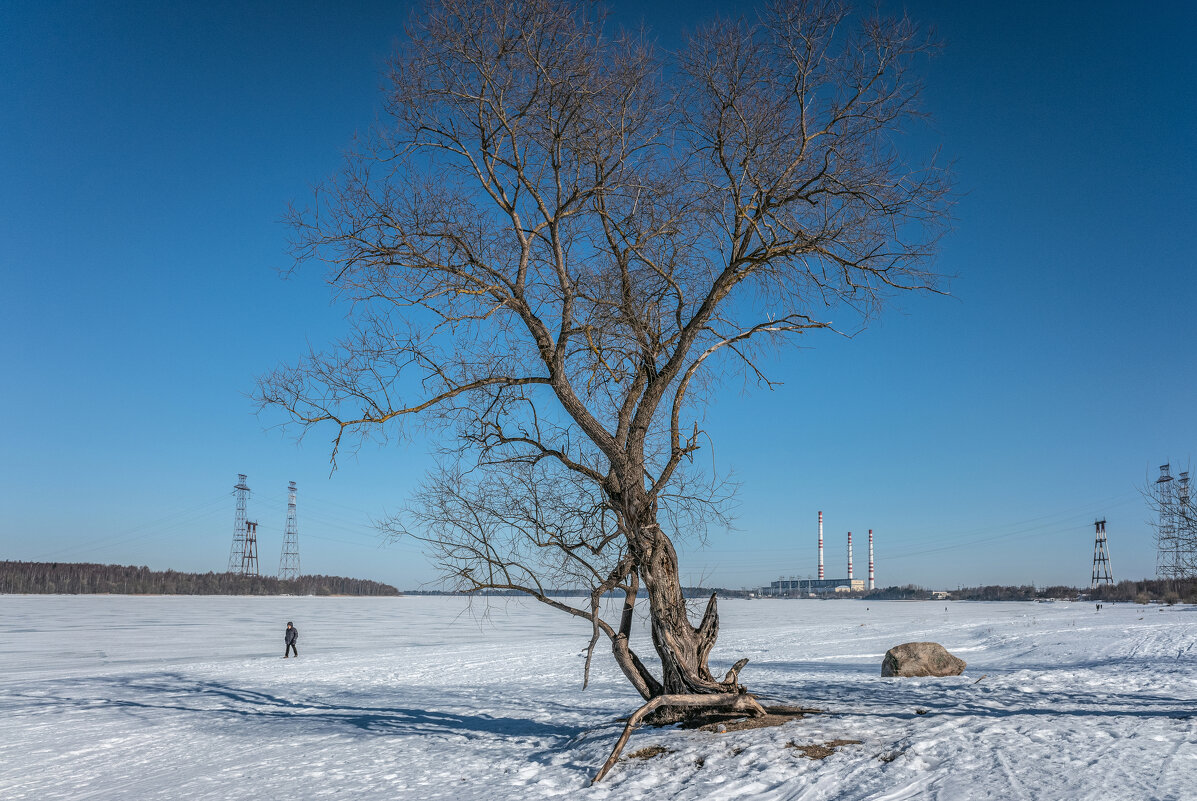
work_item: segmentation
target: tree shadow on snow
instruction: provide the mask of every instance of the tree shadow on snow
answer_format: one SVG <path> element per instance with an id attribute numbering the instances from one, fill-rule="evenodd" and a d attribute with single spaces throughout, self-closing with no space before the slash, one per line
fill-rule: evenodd
<path id="1" fill-rule="evenodd" d="M 20 698 L 28 707 L 51 708 L 115 708 L 134 714 L 171 713 L 194 717 L 197 725 L 228 725 L 238 729 L 248 725 L 285 726 L 288 735 L 308 733 L 320 734 L 341 731 L 379 736 L 428 735 L 457 736 L 469 739 L 481 737 L 527 738 L 539 741 L 574 738 L 583 728 L 523 718 L 444 711 L 428 708 L 408 708 L 368 705 L 307 698 L 288 697 L 214 681 L 199 680 L 178 674 L 156 674 L 152 676 L 103 677 L 53 683 L 52 689 L 40 686 L 36 695 L 10 694 L 10 699 Z M 464 698 L 459 706 L 477 705 Z"/>
<path id="2" fill-rule="evenodd" d="M 774 662 L 757 666 L 784 673 L 799 673 L 810 678 L 769 688 L 791 699 L 826 707 L 827 713 L 908 719 L 928 715 L 1006 717 L 1018 715 L 1100 717 L 1149 717 L 1187 720 L 1196 715 L 1192 700 L 1164 694 L 1109 691 L 1102 689 L 1040 689 L 1034 685 L 1040 676 L 1031 675 L 1017 680 L 1017 687 L 1010 684 L 980 683 L 985 676 L 1005 678 L 1010 674 L 1023 670 L 1036 671 L 1031 665 L 1015 668 L 977 668 L 972 676 L 937 678 L 881 678 L 878 667 L 855 664 L 816 662 Z M 1048 666 L 1037 671 L 1049 676 L 1052 668 Z M 1116 666 L 1123 660 L 1109 660 L 1108 665 Z M 1107 660 L 1087 664 L 1106 666 Z M 763 690 L 765 681 L 753 689 Z M 836 674 L 839 680 L 831 679 L 828 674 Z"/>

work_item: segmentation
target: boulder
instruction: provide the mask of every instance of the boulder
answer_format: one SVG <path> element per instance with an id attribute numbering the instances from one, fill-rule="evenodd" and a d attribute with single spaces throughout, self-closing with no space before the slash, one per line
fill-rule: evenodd
<path id="1" fill-rule="evenodd" d="M 966 667 L 966 662 L 952 655 L 938 643 L 930 642 L 910 642 L 891 648 L 884 656 L 881 673 L 882 677 L 915 677 L 960 675 Z"/>

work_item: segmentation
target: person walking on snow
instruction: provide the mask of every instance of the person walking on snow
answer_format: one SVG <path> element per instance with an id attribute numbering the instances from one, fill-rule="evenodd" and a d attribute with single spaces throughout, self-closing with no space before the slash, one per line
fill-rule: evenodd
<path id="1" fill-rule="evenodd" d="M 285 634 L 285 643 L 284 658 L 288 658 L 292 652 L 296 657 L 298 656 L 297 647 L 298 630 L 294 627 L 292 622 L 288 622 Z"/>

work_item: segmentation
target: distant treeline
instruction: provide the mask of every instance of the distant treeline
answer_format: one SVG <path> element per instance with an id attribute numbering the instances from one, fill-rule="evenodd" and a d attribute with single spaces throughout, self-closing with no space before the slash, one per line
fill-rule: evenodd
<path id="1" fill-rule="evenodd" d="M 946 598 L 952 600 L 1007 601 L 1025 601 L 1048 597 L 1055 598 L 1074 598 L 1082 592 L 1074 588 L 1062 587 L 1055 587 L 1045 590 L 1036 588 L 1030 585 L 1020 586 L 993 586 L 957 589 L 947 593 Z M 912 584 L 892 586 L 867 591 L 826 593 L 819 597 L 831 600 L 836 599 L 892 600 L 931 600 L 937 598 L 945 598 L 944 593 L 934 591 Z"/>
<path id="2" fill-rule="evenodd" d="M 374 581 L 323 575 L 306 575 L 290 582 L 264 576 L 246 576 L 230 573 L 188 573 L 172 571 L 153 571 L 146 567 L 74 563 L 0 561 L 0 593 L 17 594 L 90 594 L 101 593 L 124 594 L 205 595 L 313 595 L 396 596 L 401 594 L 395 587 Z"/>
<path id="3" fill-rule="evenodd" d="M 433 596 L 452 595 L 471 595 L 491 597 L 527 597 L 526 593 L 513 590 L 490 590 L 471 592 L 444 590 L 408 590 L 404 594 Z M 751 591 L 719 588 L 683 587 L 682 591 L 685 598 L 708 598 L 713 592 L 720 598 L 743 598 L 751 595 Z M 590 597 L 590 591 L 573 588 L 544 590 L 545 595 L 552 598 Z M 624 595 L 623 591 L 612 591 L 604 594 L 605 598 L 623 599 Z"/>
<path id="4" fill-rule="evenodd" d="M 1182 603 L 1197 603 L 1197 580 L 1179 581 L 1146 579 L 1135 581 L 1124 581 L 1114 585 L 1103 585 L 1095 590 L 1059 585 L 1040 587 L 1032 585 L 991 585 L 953 589 L 947 593 L 947 600 L 991 601 L 1077 600 Z M 876 589 L 872 591 L 828 593 L 819 597 L 826 599 L 903 600 L 930 600 L 943 595 L 916 585 L 909 584 Z M 683 592 L 686 598 L 707 598 L 713 591 L 722 599 L 751 597 L 753 591 L 718 588 L 684 587 Z M 565 588 L 545 591 L 549 597 L 589 597 L 588 591 Z M 492 590 L 469 593 L 480 596 L 523 597 L 521 592 Z M 458 595 L 463 593 L 440 590 L 418 590 L 407 592 L 413 595 Z M 609 592 L 604 597 L 619 599 L 623 598 L 622 592 Z"/>
<path id="5" fill-rule="evenodd" d="M 1123 581 L 1113 585 L 1102 585 L 1088 593 L 1093 600 L 1108 601 L 1135 601 L 1141 603 L 1147 603 L 1153 601 L 1161 601 L 1165 603 L 1197 603 L 1197 579 L 1177 580 L 1144 579 L 1136 581 Z"/>
<path id="6" fill-rule="evenodd" d="M 978 587 L 961 588 L 951 592 L 951 598 L 957 600 L 994 601 L 1026 601 L 1042 599 L 1074 599 L 1083 594 L 1083 590 L 1063 585 L 1037 589 L 1034 585 L 987 585 Z"/>
<path id="7" fill-rule="evenodd" d="M 905 585 L 903 586 L 893 586 L 877 589 L 863 593 L 840 593 L 828 594 L 828 598 L 843 597 L 850 597 L 863 598 L 867 600 L 928 600 L 932 598 L 932 592 L 915 585 Z"/>
<path id="8" fill-rule="evenodd" d="M 1124 581 L 1114 585 L 1104 585 L 1094 590 L 1061 585 L 1038 587 L 1031 585 L 992 585 L 958 588 L 946 591 L 936 591 L 912 584 L 885 587 L 867 591 L 823 593 L 818 598 L 829 600 L 857 599 L 870 600 L 915 600 L 1016 601 L 1061 600 L 1128 601 L 1142 603 L 1160 602 L 1167 603 L 1197 603 L 1197 580 L 1163 580 L 1146 579 L 1135 581 Z M 745 593 L 719 590 L 720 597 L 739 597 Z M 789 597 L 801 597 L 797 592 Z"/>
<path id="9" fill-rule="evenodd" d="M 1197 603 L 1197 581 L 1144 579 L 1135 581 L 1123 581 L 1113 585 L 1101 585 L 1095 589 L 1070 587 L 1061 585 L 1037 588 L 1031 585 L 1011 586 L 987 586 L 961 589 L 950 592 L 951 598 L 955 600 L 1005 601 L 1086 599 L 1096 601 L 1132 601 L 1140 603 L 1160 602 L 1169 603 Z"/>
<path id="10" fill-rule="evenodd" d="M 1084 599 L 1098 601 L 1132 601 L 1140 603 L 1160 602 L 1167 603 L 1197 603 L 1197 580 L 1166 580 L 1145 579 L 1136 581 L 1123 581 L 1113 585 L 1102 585 L 1094 589 L 1070 587 L 1063 585 L 1036 587 L 1032 585 L 992 585 L 954 589 L 948 593 L 951 600 L 994 601 L 1068 600 Z M 855 593 L 855 597 L 876 600 L 928 600 L 934 597 L 931 591 L 911 585 L 903 587 L 890 587 L 863 594 Z"/>

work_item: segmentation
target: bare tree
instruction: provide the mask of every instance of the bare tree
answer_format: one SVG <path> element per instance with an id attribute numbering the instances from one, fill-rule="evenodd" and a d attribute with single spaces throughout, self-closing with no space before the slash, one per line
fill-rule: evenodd
<path id="1" fill-rule="evenodd" d="M 947 218 L 948 181 L 933 159 L 911 161 L 898 146 L 904 122 L 916 117 L 920 85 L 908 69 L 931 43 L 908 19 L 856 18 L 837 2 L 773 3 L 752 19 L 724 20 L 696 30 L 678 52 L 659 53 L 643 33 L 615 32 L 591 4 L 564 0 L 430 0 L 392 67 L 385 123 L 350 156 L 341 178 L 318 188 L 313 207 L 293 213 L 296 262 L 325 261 L 334 293 L 352 304 L 352 333 L 334 347 L 259 379 L 260 402 L 284 409 L 301 428 L 331 427 L 333 460 L 344 443 L 392 433 L 409 417 L 446 431 L 443 467 L 387 529 L 422 540 L 457 588 L 516 590 L 592 624 L 589 657 L 604 639 L 623 673 L 652 707 L 682 713 L 701 705 L 759 709 L 737 679 L 744 659 L 719 679 L 707 667 L 720 623 L 714 595 L 696 625 L 687 616 L 674 541 L 720 519 L 728 489 L 692 462 L 706 438 L 699 422 L 709 393 L 731 374 L 769 384 L 761 363 L 764 347 L 786 345 L 812 329 L 831 329 L 836 309 L 862 324 L 896 291 L 938 289 L 929 263 Z M 651 669 L 631 647 L 633 611 L 644 597 L 660 672 Z M 589 589 L 589 604 L 573 605 L 547 592 L 568 585 Z M 621 593 L 623 609 L 605 618 L 601 598 Z"/>

